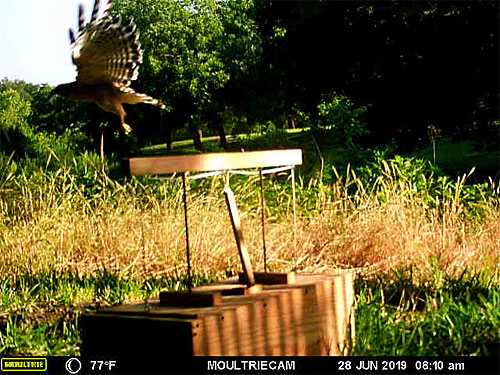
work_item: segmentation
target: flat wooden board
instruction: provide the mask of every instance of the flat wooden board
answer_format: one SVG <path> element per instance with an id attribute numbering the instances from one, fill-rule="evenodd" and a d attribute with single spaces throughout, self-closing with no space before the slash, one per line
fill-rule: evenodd
<path id="1" fill-rule="evenodd" d="M 165 306 L 173 306 L 196 307 L 202 307 L 215 306 L 220 305 L 222 300 L 220 292 L 205 292 L 207 293 L 201 291 L 196 293 L 164 291 L 165 292 L 160 292 L 160 305 Z"/>
<path id="2" fill-rule="evenodd" d="M 262 292 L 262 285 L 258 284 L 249 287 L 245 284 L 219 284 L 215 285 L 210 285 L 200 286 L 193 289 L 193 292 L 220 292 L 224 296 L 245 295 L 249 295 Z"/>
<path id="3" fill-rule="evenodd" d="M 268 285 L 272 285 L 293 284 L 294 282 L 295 276 L 294 272 L 285 273 L 269 272 L 254 272 L 255 283 L 259 284 Z M 247 279 L 245 273 L 240 273 L 239 276 L 238 281 L 243 284 L 246 283 Z"/>
<path id="4" fill-rule="evenodd" d="M 215 171 L 250 168 L 261 168 L 294 165 L 302 164 L 302 150 L 298 149 L 290 149 L 288 150 L 278 150 L 224 153 L 209 153 L 189 155 L 156 156 L 152 157 L 137 157 L 129 159 L 130 171 L 131 175 L 158 175 L 185 172 L 188 171 Z"/>

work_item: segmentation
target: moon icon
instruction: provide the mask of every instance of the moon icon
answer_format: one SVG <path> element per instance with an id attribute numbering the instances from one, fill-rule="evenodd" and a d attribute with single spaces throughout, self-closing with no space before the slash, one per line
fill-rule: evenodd
<path id="1" fill-rule="evenodd" d="M 75 374 L 79 373 L 82 367 L 82 365 L 81 361 L 77 358 L 71 358 L 66 361 L 65 366 L 66 371 L 70 374 Z M 76 362 L 76 364 L 73 364 L 73 362 Z"/>

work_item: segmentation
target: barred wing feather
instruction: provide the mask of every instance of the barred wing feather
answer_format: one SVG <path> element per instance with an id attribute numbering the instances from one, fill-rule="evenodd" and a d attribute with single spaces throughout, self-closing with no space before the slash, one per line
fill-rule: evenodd
<path id="1" fill-rule="evenodd" d="M 78 70 L 77 81 L 84 83 L 117 82 L 128 86 L 132 80 L 137 79 L 139 65 L 142 61 L 142 52 L 135 25 L 132 20 L 122 24 L 121 19 L 100 18 L 102 19 L 92 22 L 78 33 L 72 46 L 72 53 L 73 61 Z"/>

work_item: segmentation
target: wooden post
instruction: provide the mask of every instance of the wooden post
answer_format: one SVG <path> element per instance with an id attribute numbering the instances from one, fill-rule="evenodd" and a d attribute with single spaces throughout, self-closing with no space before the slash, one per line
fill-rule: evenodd
<path id="1" fill-rule="evenodd" d="M 295 181 L 295 172 L 293 167 L 291 170 L 292 195 L 293 213 L 294 236 L 293 240 L 294 256 L 293 254 L 294 260 L 294 270 L 296 270 L 297 266 L 297 230 L 296 209 L 296 202 Z"/>
<path id="2" fill-rule="evenodd" d="M 104 158 L 104 130 L 101 130 L 100 147 L 100 154 L 101 170 L 102 174 L 105 175 Z"/>
<path id="3" fill-rule="evenodd" d="M 265 205 L 264 196 L 263 181 L 263 177 L 262 168 L 259 168 L 260 185 L 261 203 L 261 214 L 262 236 L 263 245 L 264 265 L 264 271 L 267 272 L 267 252 L 265 234 Z"/>
<path id="4" fill-rule="evenodd" d="M 104 130 L 101 130 L 100 145 L 100 156 L 101 162 L 103 165 L 104 161 Z"/>
<path id="5" fill-rule="evenodd" d="M 183 190 L 183 199 L 184 209 L 185 227 L 186 247 L 187 263 L 188 285 L 189 292 L 191 292 L 192 286 L 191 272 L 190 255 L 189 239 L 188 224 L 188 217 L 187 196 L 186 179 L 185 172 L 182 172 Z"/>
<path id="6" fill-rule="evenodd" d="M 253 271 L 249 256 L 246 245 L 241 228 L 241 223 L 239 218 L 236 204 L 233 192 L 227 185 L 224 189 L 224 193 L 226 202 L 229 212 L 234 233 L 236 242 L 238 249 L 243 268 L 244 273 L 246 278 L 246 284 L 250 287 L 255 284 L 255 280 Z"/>

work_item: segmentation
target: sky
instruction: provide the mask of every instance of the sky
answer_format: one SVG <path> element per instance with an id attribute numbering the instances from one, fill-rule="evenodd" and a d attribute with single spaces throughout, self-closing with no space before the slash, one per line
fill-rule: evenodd
<path id="1" fill-rule="evenodd" d="M 68 34 L 68 28 L 77 29 L 77 22 L 78 4 L 82 2 L 86 11 L 86 22 L 90 16 L 94 0 L 0 0 L 0 78 L 20 79 L 30 83 L 38 84 L 47 83 L 53 86 L 62 83 L 74 81 L 77 72 L 71 61 L 70 45 Z"/>

